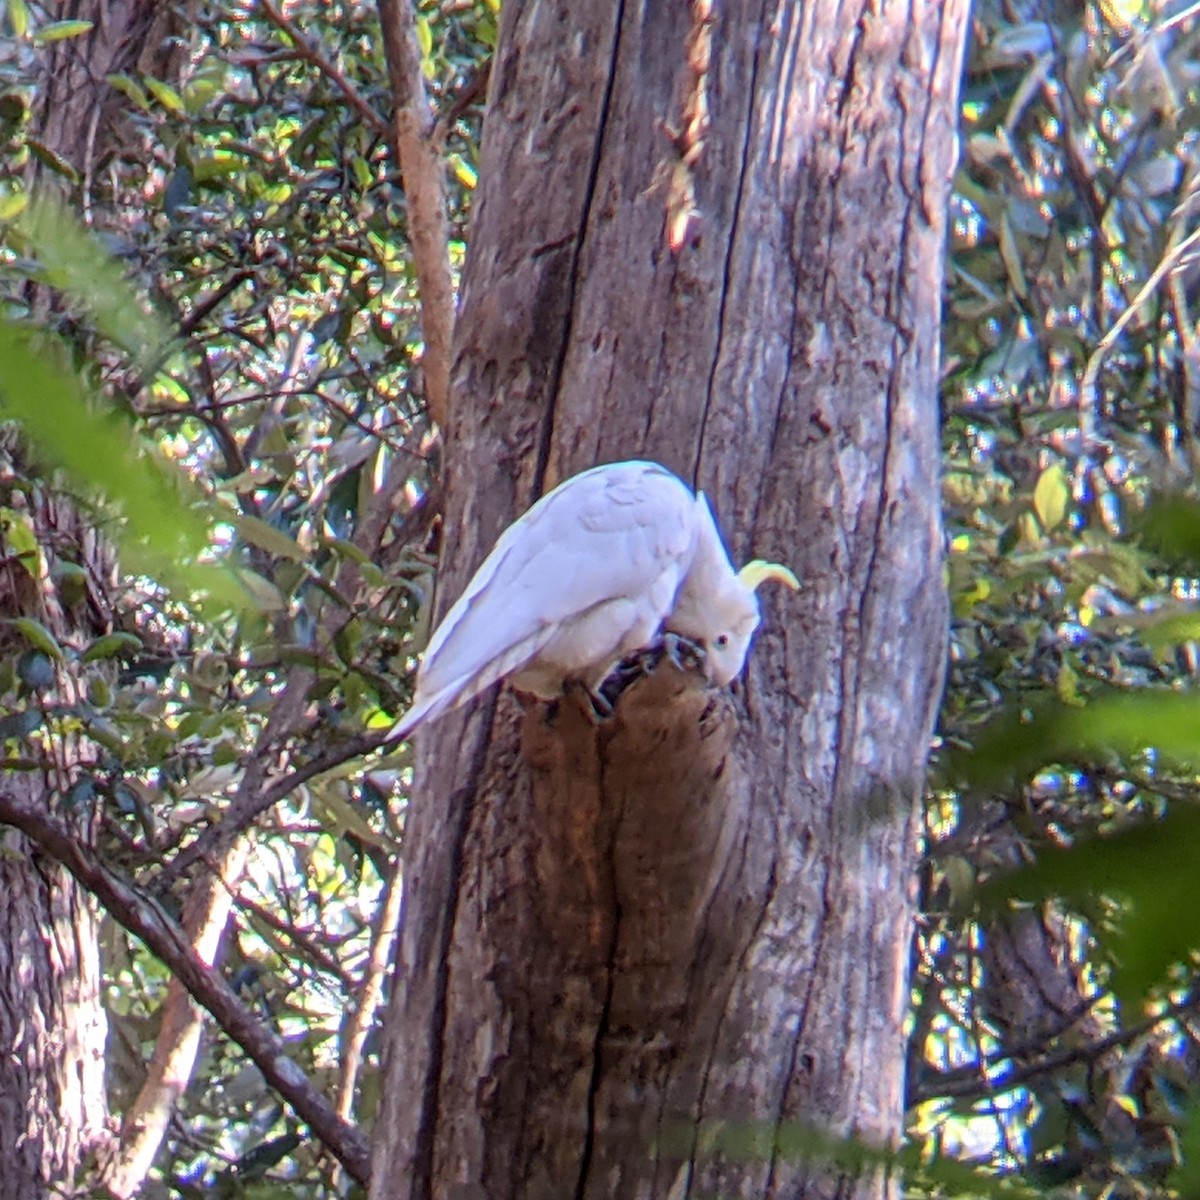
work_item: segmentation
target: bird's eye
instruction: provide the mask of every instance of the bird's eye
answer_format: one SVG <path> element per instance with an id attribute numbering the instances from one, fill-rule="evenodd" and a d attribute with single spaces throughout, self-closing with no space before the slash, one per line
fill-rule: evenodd
<path id="1" fill-rule="evenodd" d="M 729 644 L 729 636 L 726 634 L 721 634 L 715 639 L 715 643 L 718 647 L 723 648 Z"/>

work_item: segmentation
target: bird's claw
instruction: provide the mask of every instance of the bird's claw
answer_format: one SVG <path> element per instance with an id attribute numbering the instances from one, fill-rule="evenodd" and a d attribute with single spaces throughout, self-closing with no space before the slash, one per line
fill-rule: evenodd
<path id="1" fill-rule="evenodd" d="M 707 658 L 704 646 L 690 639 L 673 633 L 668 632 L 663 635 L 661 647 L 661 657 L 665 657 L 681 672 L 694 671 L 702 674 L 706 671 Z"/>
<path id="2" fill-rule="evenodd" d="M 706 655 L 703 647 L 690 639 L 667 632 L 655 646 L 637 652 L 622 659 L 601 684 L 597 692 L 589 691 L 595 711 L 605 718 L 610 717 L 620 696 L 635 682 L 653 673 L 665 659 L 680 671 L 705 673 Z"/>

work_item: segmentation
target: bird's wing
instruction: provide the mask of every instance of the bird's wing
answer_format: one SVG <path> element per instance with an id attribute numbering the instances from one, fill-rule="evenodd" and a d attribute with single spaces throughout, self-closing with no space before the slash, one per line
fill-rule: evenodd
<path id="1" fill-rule="evenodd" d="M 553 629 L 548 627 L 534 641 L 513 647 L 507 654 L 486 664 L 478 672 L 454 679 L 434 689 L 420 682 L 412 705 L 388 735 L 389 740 L 401 739 L 426 720 L 431 720 L 475 696 L 495 682 L 529 662 L 552 635 Z"/>
<path id="2" fill-rule="evenodd" d="M 656 463 L 630 462 L 599 467 L 567 480 L 540 500 L 504 533 L 432 637 L 419 674 L 416 702 L 429 716 L 469 697 L 530 661 L 561 626 L 610 598 L 645 596 L 665 572 L 675 572 L 682 581 L 696 539 L 694 497 L 684 483 Z"/>

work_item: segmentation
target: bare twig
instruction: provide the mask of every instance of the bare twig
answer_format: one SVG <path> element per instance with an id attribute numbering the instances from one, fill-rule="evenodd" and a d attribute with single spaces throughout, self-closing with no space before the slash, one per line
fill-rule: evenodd
<path id="1" fill-rule="evenodd" d="M 1137 315 L 1165 277 L 1200 240 L 1200 227 L 1181 239 L 1173 238 L 1160 261 L 1137 293 L 1096 345 L 1086 364 L 1080 383 L 1079 396 L 1080 422 L 1086 441 L 1090 430 L 1090 416 L 1095 410 L 1096 383 L 1101 365 L 1126 327 Z"/>
<path id="2" fill-rule="evenodd" d="M 361 1070 L 365 1046 L 383 995 L 383 983 L 391 963 L 399 928 L 403 890 L 401 866 L 397 858 L 390 865 L 384 893 L 380 905 L 369 958 L 360 990 L 360 1001 L 346 1017 L 341 1034 L 341 1055 L 336 1110 L 343 1120 L 350 1121 L 353 1114 L 355 1088 Z"/>
<path id="3" fill-rule="evenodd" d="M 440 153 L 453 126 L 467 111 L 472 105 L 485 97 L 489 85 L 492 60 L 489 58 L 472 69 L 469 75 L 438 117 L 433 133 L 432 140 Z"/>
<path id="4" fill-rule="evenodd" d="M 387 880 L 369 960 L 362 983 L 359 1002 L 348 1016 L 344 1032 L 336 1110 L 343 1120 L 349 1120 L 352 1113 L 354 1092 L 362 1061 L 363 1050 L 381 998 L 383 982 L 391 962 L 393 946 L 398 932 L 402 893 L 400 862 L 393 859 Z"/>
<path id="5" fill-rule="evenodd" d="M 1180 1000 L 1165 1007 L 1160 1013 L 1132 1026 L 1055 1053 L 1047 1053 L 1033 1061 L 998 1078 L 980 1079 L 990 1067 L 999 1065 L 1011 1057 L 1010 1052 L 1003 1049 L 976 1062 L 936 1074 L 913 1090 L 909 1104 L 942 1097 L 970 1098 L 995 1093 L 1002 1094 L 1039 1077 L 1054 1073 L 1073 1064 L 1094 1062 L 1111 1050 L 1127 1047 L 1166 1021 L 1200 1010 L 1200 995 L 1192 990 Z"/>
<path id="6" fill-rule="evenodd" d="M 358 90 L 345 76 L 343 72 L 315 45 L 307 40 L 281 11 L 272 0 L 260 0 L 262 11 L 271 22 L 290 39 L 298 56 L 312 65 L 339 89 L 356 112 L 383 137 L 388 138 L 390 130 L 385 119 L 367 103 Z"/>
<path id="7" fill-rule="evenodd" d="M 132 934 L 139 937 L 261 1070 L 264 1076 L 355 1180 L 366 1186 L 370 1175 L 370 1148 L 361 1132 L 344 1122 L 289 1057 L 285 1043 L 252 1015 L 225 979 L 205 965 L 181 927 L 152 899 L 140 893 L 103 863 L 95 852 L 75 838 L 64 823 L 46 813 L 37 803 L 0 792 L 0 821 L 19 829 L 45 853 L 58 862 L 105 906 L 106 911 Z"/>
<path id="8" fill-rule="evenodd" d="M 408 230 L 419 287 L 425 348 L 424 367 L 430 415 L 444 429 L 449 419 L 451 347 L 454 319 L 454 299 L 449 257 L 449 238 L 444 169 L 431 108 L 427 95 L 411 0 L 380 0 L 379 4 L 393 99 L 392 149 L 402 174 L 408 213 Z"/>

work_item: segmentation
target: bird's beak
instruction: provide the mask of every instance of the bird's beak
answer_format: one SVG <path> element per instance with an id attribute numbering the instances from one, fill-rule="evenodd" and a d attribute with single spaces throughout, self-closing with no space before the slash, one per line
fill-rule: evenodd
<path id="1" fill-rule="evenodd" d="M 781 582 L 794 591 L 800 590 L 800 583 L 794 573 L 783 565 L 762 560 L 753 560 L 745 565 L 738 574 L 738 578 L 749 590 L 754 591 L 761 584 L 768 581 Z"/>

